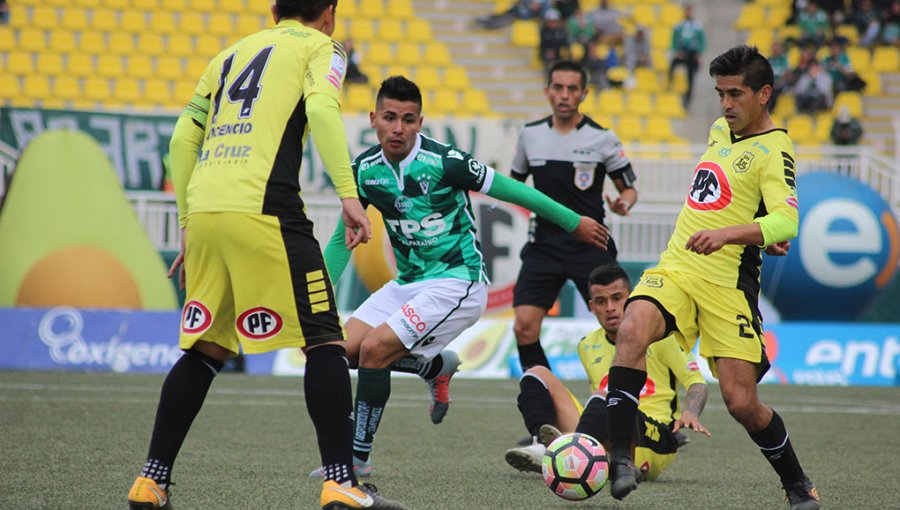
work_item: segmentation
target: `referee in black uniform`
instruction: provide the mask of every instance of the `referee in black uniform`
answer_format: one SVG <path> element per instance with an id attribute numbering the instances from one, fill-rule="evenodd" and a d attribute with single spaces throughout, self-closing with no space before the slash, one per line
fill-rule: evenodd
<path id="1" fill-rule="evenodd" d="M 638 199 L 634 186 L 635 176 L 617 135 L 578 111 L 586 93 L 587 75 L 580 66 L 570 61 L 559 61 L 549 69 L 545 94 L 552 108 L 552 115 L 525 125 L 519 136 L 510 176 L 524 182 L 530 174 L 535 187 L 553 199 L 580 214 L 591 217 L 602 224 L 604 219 L 603 178 L 608 175 L 618 190 L 618 198 L 605 197 L 609 210 L 620 215 L 627 215 Z M 539 337 L 543 319 L 555 301 L 566 280 L 571 278 L 585 302 L 590 300 L 587 283 L 592 268 L 616 261 L 617 249 L 611 237 L 605 251 L 576 241 L 572 235 L 546 220 L 532 216 L 529 241 L 521 252 L 522 264 L 514 291 L 515 324 L 514 329 L 523 370 L 538 365 L 550 368 Z"/>

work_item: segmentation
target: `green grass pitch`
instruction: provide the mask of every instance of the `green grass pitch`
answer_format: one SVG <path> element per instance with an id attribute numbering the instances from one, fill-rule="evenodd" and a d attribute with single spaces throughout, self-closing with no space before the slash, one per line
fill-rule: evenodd
<path id="1" fill-rule="evenodd" d="M 571 503 L 552 495 L 536 474 L 523 474 L 504 464 L 503 455 L 525 432 L 515 404 L 516 381 L 455 379 L 452 384 L 453 404 L 443 425 L 430 424 L 426 385 L 413 378 L 394 378 L 391 400 L 377 437 L 373 455 L 376 471 L 370 479 L 385 495 L 402 500 L 413 509 L 463 510 L 510 509 L 766 509 L 787 508 L 776 476 L 740 427 L 728 416 L 715 386 L 702 419 L 714 435 L 709 439 L 695 435 L 658 482 L 644 484 L 623 502 L 614 501 L 605 490 L 587 502 Z M 0 372 L 0 509 L 125 509 L 127 491 L 144 461 L 162 376 L 79 373 Z M 317 509 L 319 484 L 305 475 L 319 464 L 314 434 L 305 410 L 301 379 L 223 374 L 216 381 L 175 465 L 173 499 L 178 510 L 229 509 Z M 819 488 L 825 509 L 900 509 L 898 442 L 900 415 L 900 388 L 845 388 L 762 386 L 762 398 L 782 414 L 805 469 Z M 569 384 L 580 398 L 588 396 L 584 381 Z"/>

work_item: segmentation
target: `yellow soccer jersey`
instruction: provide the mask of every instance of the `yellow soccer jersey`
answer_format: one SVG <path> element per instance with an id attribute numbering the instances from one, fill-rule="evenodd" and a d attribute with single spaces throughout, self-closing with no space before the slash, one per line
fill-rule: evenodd
<path id="1" fill-rule="evenodd" d="M 689 193 L 678 217 L 675 229 L 666 249 L 661 255 L 659 266 L 668 269 L 688 273 L 713 283 L 731 288 L 740 288 L 758 293 L 761 256 L 758 246 L 727 245 L 711 255 L 700 255 L 685 249 L 686 241 L 697 231 L 751 223 L 757 218 L 771 214 L 779 214 L 796 224 L 799 220 L 795 182 L 795 172 L 792 141 L 785 130 L 777 129 L 740 138 L 732 133 L 724 118 L 719 118 L 710 129 L 707 149 L 696 167 Z"/>
<path id="2" fill-rule="evenodd" d="M 199 157 L 187 188 L 187 205 L 190 213 L 226 211 L 280 215 L 295 215 L 302 212 L 303 205 L 299 195 L 299 174 L 308 127 L 305 104 L 313 94 L 326 94 L 339 101 L 346 60 L 342 47 L 322 33 L 292 20 L 282 20 L 277 26 L 245 37 L 212 59 L 195 89 L 195 96 L 208 97 L 211 102 Z M 346 140 L 336 140 L 342 151 L 346 152 Z M 346 175 L 352 180 L 348 155 Z"/>
<path id="3" fill-rule="evenodd" d="M 647 380 L 641 391 L 639 409 L 646 415 L 664 424 L 669 424 L 679 417 L 681 413 L 676 382 L 687 388 L 696 383 L 705 384 L 705 380 L 699 370 L 699 366 L 691 353 L 684 351 L 674 336 L 670 336 L 653 344 L 647 350 Z M 608 375 L 615 351 L 615 345 L 607 339 L 605 332 L 602 328 L 589 333 L 578 343 L 578 354 L 589 378 L 592 391 L 608 392 Z"/>

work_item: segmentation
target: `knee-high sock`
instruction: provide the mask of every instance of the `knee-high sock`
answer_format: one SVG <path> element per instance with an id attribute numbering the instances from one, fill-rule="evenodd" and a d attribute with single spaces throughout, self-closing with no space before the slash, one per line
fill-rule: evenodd
<path id="1" fill-rule="evenodd" d="M 352 440 L 353 434 L 352 403 L 352 390 L 344 347 L 337 345 L 326 345 L 306 350 L 307 361 L 304 379 L 304 388 L 307 410 L 316 430 L 324 477 L 339 483 L 350 481 L 353 486 L 357 483 L 352 470 Z"/>
<path id="2" fill-rule="evenodd" d="M 539 378 L 526 373 L 520 380 L 520 392 L 517 399 L 519 409 L 529 432 L 532 436 L 537 436 L 541 426 L 545 424 L 555 424 L 556 418 L 555 409 L 552 398 L 547 388 Z"/>
<path id="3" fill-rule="evenodd" d="M 213 380 L 224 364 L 197 351 L 187 350 L 172 368 L 166 378 L 162 387 L 146 463 L 142 471 L 142 476 L 154 479 L 162 486 L 168 486 L 172 467 L 191 425 L 201 408 Z"/>
<path id="4" fill-rule="evenodd" d="M 368 460 L 376 432 L 391 392 L 390 369 L 386 368 L 371 369 L 367 368 L 360 368 L 358 372 L 357 393 L 355 411 L 355 427 L 353 443 L 353 455 L 362 460 Z"/>
<path id="5" fill-rule="evenodd" d="M 416 374 L 426 380 L 433 379 L 439 375 L 444 366 L 444 354 L 442 351 L 437 357 L 427 361 L 423 361 L 419 358 L 414 356 L 408 356 L 401 358 L 392 364 L 389 368 L 393 371 Z"/>
<path id="6" fill-rule="evenodd" d="M 534 366 L 543 366 L 549 369 L 551 368 L 548 360 L 539 340 L 536 342 L 531 344 L 519 345 L 517 347 L 520 358 L 520 363 L 522 367 L 523 371 Z"/>
<path id="7" fill-rule="evenodd" d="M 589 400 L 580 418 L 575 432 L 586 434 L 596 439 L 605 445 L 609 445 L 609 424 L 607 406 L 606 400 L 598 395 L 594 395 Z"/>
<path id="8" fill-rule="evenodd" d="M 607 402 L 607 408 L 609 427 L 610 455 L 617 458 L 626 457 L 630 458 L 637 420 L 637 410 L 639 403 L 640 392 L 646 381 L 646 372 L 630 368 L 618 366 L 612 366 L 609 372 Z"/>
<path id="9" fill-rule="evenodd" d="M 780 477 L 783 485 L 798 483 L 804 481 L 806 477 L 792 446 L 785 426 L 780 416 L 773 411 L 772 420 L 766 428 L 760 431 L 749 434 L 752 439 Z"/>

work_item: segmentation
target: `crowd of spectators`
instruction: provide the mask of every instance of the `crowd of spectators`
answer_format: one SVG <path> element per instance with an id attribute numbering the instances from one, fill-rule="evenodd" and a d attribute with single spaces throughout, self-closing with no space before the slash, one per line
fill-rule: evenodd
<path id="1" fill-rule="evenodd" d="M 823 45 L 833 38 L 842 39 L 837 33 L 837 28 L 842 25 L 854 26 L 859 36 L 858 45 L 869 48 L 879 45 L 900 46 L 900 0 L 852 0 L 848 2 L 841 0 L 794 0 L 789 24 L 796 24 L 800 29 L 801 35 L 797 42 L 802 45 L 809 44 Z"/>

